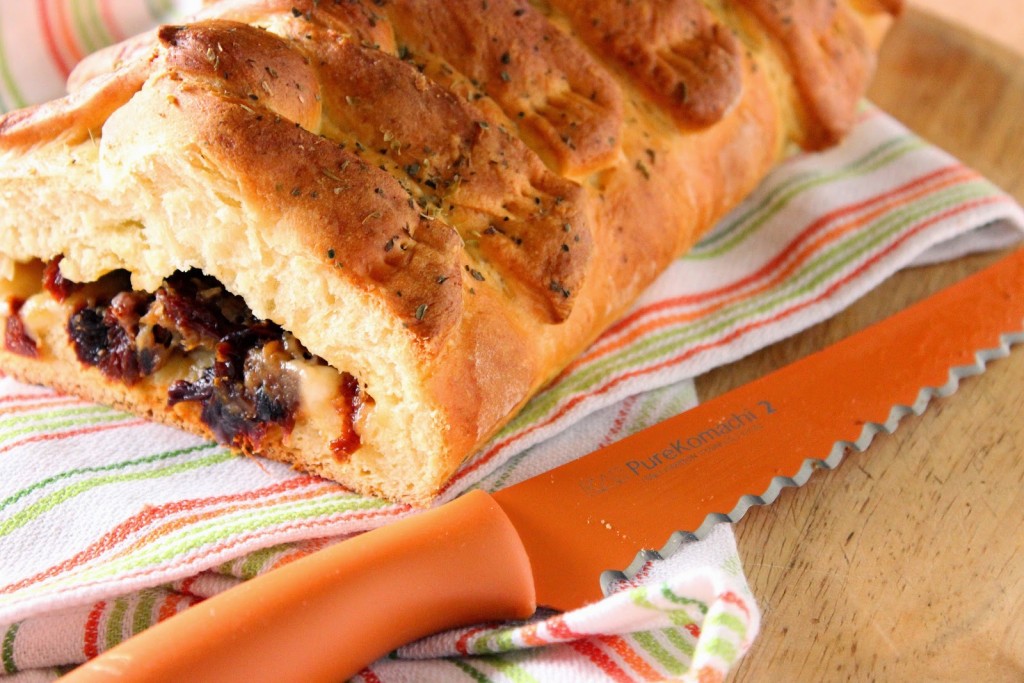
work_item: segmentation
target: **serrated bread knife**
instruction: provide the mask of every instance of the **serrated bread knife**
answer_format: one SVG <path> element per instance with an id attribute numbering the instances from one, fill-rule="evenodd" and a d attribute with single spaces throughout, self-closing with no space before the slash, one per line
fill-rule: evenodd
<path id="1" fill-rule="evenodd" d="M 130 639 L 67 675 L 68 681 L 340 681 L 402 644 L 432 633 L 466 624 L 529 617 L 538 604 L 565 610 L 602 598 L 602 586 L 638 566 L 654 551 L 668 554 L 692 532 L 699 537 L 716 521 L 737 520 L 750 505 L 771 502 L 783 486 L 802 484 L 817 466 L 836 466 L 847 450 L 865 448 L 877 431 L 891 431 L 903 415 L 922 412 L 931 398 L 953 392 L 961 378 L 982 372 L 987 361 L 1007 354 L 1011 345 L 1024 341 L 1024 250 L 1018 250 L 989 268 L 861 332 L 749 384 L 566 465 L 490 495 L 477 490 L 438 507 L 317 552 L 204 601 Z"/>

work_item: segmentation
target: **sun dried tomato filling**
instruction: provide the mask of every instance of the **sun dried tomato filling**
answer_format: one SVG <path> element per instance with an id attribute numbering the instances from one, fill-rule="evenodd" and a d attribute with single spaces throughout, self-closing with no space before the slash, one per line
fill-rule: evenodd
<path id="1" fill-rule="evenodd" d="M 8 301 L 9 313 L 5 324 L 4 335 L 4 348 L 13 353 L 27 357 L 34 358 L 38 356 L 38 351 L 36 343 L 28 334 L 24 323 L 19 313 L 24 302 L 18 298 L 13 298 Z"/>
<path id="2" fill-rule="evenodd" d="M 168 405 L 195 404 L 199 415 L 218 441 L 249 452 L 256 451 L 270 432 L 291 433 L 302 404 L 301 374 L 296 367 L 324 367 L 328 364 L 305 349 L 301 343 L 275 323 L 256 318 L 241 298 L 227 291 L 219 281 L 197 270 L 172 274 L 154 293 L 133 291 L 127 272 L 114 272 L 91 284 L 74 283 L 61 277 L 57 259 L 47 264 L 43 272 L 43 288 L 55 301 L 64 302 L 71 312 L 67 322 L 67 333 L 79 362 L 96 368 L 108 378 L 131 386 L 164 370 L 161 380 L 168 383 Z M 360 442 L 354 421 L 366 398 L 356 380 L 347 373 L 340 373 L 333 407 L 340 420 L 330 448 L 340 458 L 358 449 Z M 16 315 L 8 318 L 7 343 L 27 352 L 28 334 L 11 334 L 11 321 L 22 322 Z"/>

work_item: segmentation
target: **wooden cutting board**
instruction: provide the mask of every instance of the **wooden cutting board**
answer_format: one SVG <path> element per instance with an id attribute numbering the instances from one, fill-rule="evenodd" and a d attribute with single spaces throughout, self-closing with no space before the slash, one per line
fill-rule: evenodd
<path id="1" fill-rule="evenodd" d="M 801 490 L 787 489 L 772 506 L 752 510 L 735 530 L 747 577 L 762 609 L 762 630 L 752 649 L 729 678 L 734 682 L 884 680 L 945 681 L 955 680 L 1024 681 L 1024 545 L 1024 347 L 1007 358 L 992 364 L 984 375 L 966 381 L 955 395 L 934 403 L 922 417 L 905 420 L 895 435 L 878 438 L 866 454 L 849 456 L 837 472 L 816 474 Z M 1024 202 L 1024 57 L 921 11 L 907 11 L 887 41 L 870 98 L 926 138 L 955 154 Z M 697 389 L 703 397 L 715 395 L 839 339 L 994 260 L 990 254 L 899 274 L 837 318 L 700 379 Z"/>

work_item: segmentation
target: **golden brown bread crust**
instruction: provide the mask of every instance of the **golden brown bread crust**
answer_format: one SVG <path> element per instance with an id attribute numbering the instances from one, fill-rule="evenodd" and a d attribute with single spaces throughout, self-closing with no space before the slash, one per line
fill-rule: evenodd
<path id="1" fill-rule="evenodd" d="M 618 150 L 623 128 L 623 96 L 611 74 L 569 36 L 559 30 L 540 12 L 523 0 L 454 0 L 442 3 L 425 0 L 388 0 L 377 4 L 394 26 L 400 42 L 415 60 L 422 53 L 438 55 L 499 105 L 509 118 L 518 121 L 520 132 L 557 171 L 575 177 L 609 164 Z"/>
<path id="2" fill-rule="evenodd" d="M 403 180 L 423 212 L 445 214 L 465 243 L 480 251 L 481 260 L 493 262 L 523 294 L 537 302 L 551 322 L 563 321 L 571 309 L 571 294 L 579 288 L 591 248 L 591 236 L 581 206 L 581 188 L 548 170 L 528 148 L 506 128 L 507 122 L 478 108 L 427 78 L 411 63 L 324 32 L 317 38 L 331 46 L 320 53 L 323 64 L 323 107 L 331 138 L 355 141 L 372 150 L 383 150 L 380 160 L 391 174 Z"/>
<path id="3" fill-rule="evenodd" d="M 6 191 L 0 253 L 16 261 L 64 256 L 61 267 L 71 279 L 93 279 L 114 268 L 127 268 L 138 286 L 151 290 L 175 270 L 198 267 L 247 300 L 255 313 L 291 330 L 314 353 L 362 381 L 377 404 L 360 449 L 349 458 L 335 458 L 308 434 L 268 446 L 266 454 L 341 481 L 362 491 L 425 502 L 462 461 L 627 307 L 647 284 L 756 184 L 793 141 L 813 147 L 831 143 L 848 129 L 873 61 L 861 22 L 876 21 L 864 4 L 823 0 L 656 1 L 640 7 L 606 0 L 580 2 L 355 0 L 230 0 L 209 6 L 194 25 L 166 27 L 90 57 L 75 70 L 67 99 L 0 118 L 1 189 Z M 44 381 L 208 433 L 188 409 L 166 412 L 160 387 L 127 391 L 78 363 L 54 338 L 44 363 L 0 353 L 0 363 L 25 379 Z M 24 206 L 35 195 L 61 200 L 26 222 Z M 86 225 L 69 225 L 64 216 L 87 217 Z M 891 2 L 870 11 L 896 10 Z"/>
<path id="4" fill-rule="evenodd" d="M 313 137 L 286 118 L 257 112 L 241 98 L 209 97 L 209 90 L 193 85 L 170 88 L 168 94 L 188 121 L 216 122 L 210 126 L 198 126 L 190 132 L 209 160 L 237 181 L 242 195 L 261 198 L 261 209 L 283 230 L 294 231 L 309 253 L 346 276 L 374 289 L 409 330 L 426 339 L 442 339 L 454 328 L 462 308 L 457 235 L 444 223 L 424 219 L 407 201 L 408 195 L 392 176 L 323 138 Z M 424 314 L 416 315 L 422 305 L 430 306 Z M 280 168 L 288 168 L 288 174 L 277 173 Z"/>
<path id="5" fill-rule="evenodd" d="M 683 127 L 710 125 L 720 120 L 737 99 L 742 83 L 739 41 L 731 31 L 718 21 L 701 0 L 659 0 L 643 3 L 626 3 L 616 0 L 554 0 L 553 4 L 568 16 L 584 41 L 596 52 L 609 58 L 626 72 Z"/>
<path id="6" fill-rule="evenodd" d="M 81 89 L 63 99 L 8 113 L 0 118 L 0 139 L 4 147 L 16 149 L 30 147 L 42 141 L 50 141 L 58 139 L 67 144 L 78 144 L 93 136 L 98 136 L 103 125 L 112 113 L 121 106 L 142 87 L 150 71 L 147 64 L 140 60 L 115 71 L 99 74 Z"/>
<path id="7" fill-rule="evenodd" d="M 854 10 L 841 3 L 824 0 L 737 0 L 737 4 L 751 10 L 786 56 L 788 71 L 792 74 L 801 100 L 806 129 L 800 141 L 806 148 L 819 149 L 836 143 L 853 125 L 857 101 L 862 97 L 874 68 L 874 57 L 866 34 Z"/>

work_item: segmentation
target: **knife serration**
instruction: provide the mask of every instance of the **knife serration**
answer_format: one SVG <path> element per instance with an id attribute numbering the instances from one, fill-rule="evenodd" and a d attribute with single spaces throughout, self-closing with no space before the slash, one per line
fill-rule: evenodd
<path id="1" fill-rule="evenodd" d="M 1024 329 L 1002 334 L 996 347 L 976 351 L 974 363 L 950 368 L 948 381 L 941 386 L 923 386 L 913 404 L 895 404 L 884 422 L 866 422 L 859 437 L 854 441 L 836 440 L 829 455 L 823 458 L 807 458 L 794 476 L 775 476 L 764 493 L 742 495 L 730 512 L 710 512 L 695 531 L 678 530 L 672 534 L 665 546 L 658 550 L 640 550 L 625 571 L 607 570 L 600 575 L 603 593 L 608 594 L 616 583 L 633 580 L 652 561 L 669 558 L 686 544 L 704 539 L 715 525 L 739 522 L 752 507 L 770 505 L 785 488 L 800 488 L 818 471 L 831 471 L 839 467 L 848 453 L 865 453 L 878 434 L 894 434 L 904 418 L 911 415 L 921 416 L 925 412 L 933 400 L 948 397 L 956 392 L 962 380 L 983 374 L 991 362 L 1008 356 L 1015 345 L 1024 344 Z"/>
<path id="2" fill-rule="evenodd" d="M 995 264 L 839 342 L 591 454 L 493 494 L 520 534 L 532 563 L 538 604 L 568 610 L 599 599 L 614 583 L 631 578 L 652 559 L 673 554 L 686 540 L 705 535 L 715 523 L 736 521 L 752 506 L 773 502 L 783 488 L 802 485 L 816 469 L 837 467 L 846 452 L 866 449 L 877 433 L 893 431 L 905 415 L 923 412 L 933 398 L 953 393 L 963 378 L 982 373 L 989 361 L 1007 355 L 1011 346 L 1024 340 L 1024 250 L 1018 250 Z"/>

